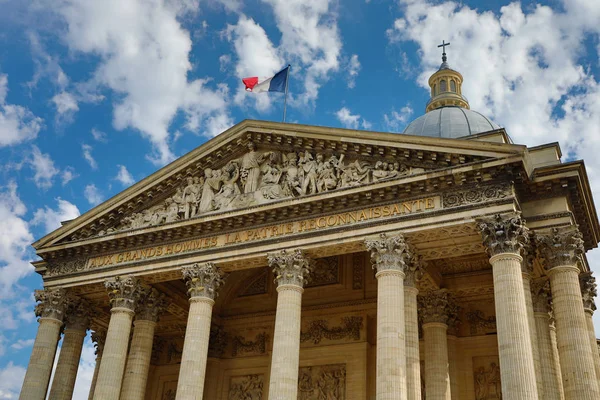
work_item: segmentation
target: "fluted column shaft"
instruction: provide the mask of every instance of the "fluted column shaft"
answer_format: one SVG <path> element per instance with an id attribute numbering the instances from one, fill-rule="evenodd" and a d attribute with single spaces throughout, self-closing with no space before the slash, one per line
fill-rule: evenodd
<path id="1" fill-rule="evenodd" d="M 88 400 L 93 400 L 99 370 L 101 362 L 103 349 L 106 338 L 106 331 L 96 329 L 92 334 L 92 340 L 95 342 L 96 352 L 95 366 L 89 393 Z"/>
<path id="2" fill-rule="evenodd" d="M 596 378 L 600 385 L 600 354 L 598 351 L 598 347 L 596 339 L 596 335 L 593 320 L 593 311 L 586 308 L 585 312 L 587 329 L 589 337 L 591 349 L 592 349 L 592 355 L 594 363 L 595 368 Z"/>
<path id="3" fill-rule="evenodd" d="M 282 285 L 277 288 L 278 293 L 271 368 L 269 397 L 273 399 L 297 399 L 301 322 L 301 304 L 303 289 L 295 285 Z"/>
<path id="4" fill-rule="evenodd" d="M 136 319 L 134 323 L 133 336 L 127 361 L 121 394 L 121 399 L 134 400 L 143 400 L 145 396 L 146 385 L 150 366 L 150 362 L 156 322 L 149 320 Z"/>
<path id="5" fill-rule="evenodd" d="M 77 327 L 67 327 L 64 332 L 63 341 L 48 400 L 70 400 L 72 397 L 80 360 L 83 344 L 87 329 L 78 325 Z"/>
<path id="6" fill-rule="evenodd" d="M 551 336 L 550 335 L 549 316 L 548 312 L 535 312 L 534 317 L 538 340 L 541 373 L 545 396 L 543 400 L 564 400 L 559 383 L 559 376 L 556 369 L 556 365 L 553 352 Z"/>
<path id="7" fill-rule="evenodd" d="M 284 250 L 277 253 L 272 253 L 268 255 L 269 264 L 273 269 L 277 286 L 277 303 L 269 386 L 269 398 L 280 400 L 296 400 L 298 395 L 299 354 L 300 348 L 301 316 L 301 306 L 303 287 L 307 277 L 310 272 L 309 261 L 300 249 L 290 252 Z"/>
<path id="8" fill-rule="evenodd" d="M 422 400 L 421 391 L 420 362 L 418 323 L 417 298 L 418 291 L 415 287 L 405 285 L 404 291 L 405 325 L 406 341 L 405 339 L 406 363 L 407 397 L 408 400 Z"/>
<path id="9" fill-rule="evenodd" d="M 19 399 L 24 400 L 41 400 L 45 399 L 53 364 L 59 338 L 62 321 L 54 318 L 40 318 L 38 330 L 22 388 Z"/>
<path id="10" fill-rule="evenodd" d="M 552 348 L 553 357 L 556 373 L 558 381 L 558 386 L 560 391 L 561 399 L 565 398 L 563 381 L 562 376 L 562 370 L 560 361 L 560 357 L 558 352 L 558 348 L 556 336 L 556 331 L 555 324 L 551 321 L 550 328 L 550 336 Z"/>
<path id="11" fill-rule="evenodd" d="M 450 382 L 451 396 L 452 400 L 459 400 L 459 395 L 458 384 L 459 376 L 457 354 L 457 338 L 455 335 L 448 332 L 447 337 L 448 355 L 448 359 Z"/>
<path id="12" fill-rule="evenodd" d="M 190 305 L 177 387 L 176 400 L 199 400 L 203 398 L 210 332 L 213 305 L 218 289 L 223 283 L 222 274 L 219 268 L 212 263 L 196 264 L 183 268 L 183 274 L 190 296 Z"/>
<path id="13" fill-rule="evenodd" d="M 538 340 L 533 305 L 531 289 L 531 275 L 528 273 L 523 273 L 522 276 L 523 288 L 528 322 L 532 352 L 536 380 L 536 384 L 538 391 L 538 399 L 546 399 L 542 376 Z"/>
<path id="14" fill-rule="evenodd" d="M 522 257 L 514 253 L 502 253 L 490 257 L 493 271 L 494 290 L 500 365 L 501 369 L 502 387 L 503 398 L 510 400 L 538 400 L 535 371 L 529 326 L 529 322 L 521 272 Z"/>
<path id="15" fill-rule="evenodd" d="M 560 359 L 565 397 L 566 400 L 588 400 L 600 398 L 600 393 L 596 377 L 585 314 L 582 301 L 578 277 L 579 269 L 572 265 L 564 265 L 551 268 L 549 272 L 552 293 L 554 314 L 556 323 L 556 331 L 558 350 Z"/>
<path id="16" fill-rule="evenodd" d="M 426 396 L 426 400 L 450 400 L 451 398 L 447 341 L 447 325 L 443 323 L 433 322 L 423 324 L 423 330 L 425 345 L 425 374 Z"/>

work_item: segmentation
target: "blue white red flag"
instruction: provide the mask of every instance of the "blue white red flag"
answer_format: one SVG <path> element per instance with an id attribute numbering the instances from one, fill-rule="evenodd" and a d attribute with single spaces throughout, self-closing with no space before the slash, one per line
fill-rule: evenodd
<path id="1" fill-rule="evenodd" d="M 288 66 L 276 74 L 272 77 L 265 79 L 259 79 L 259 77 L 253 77 L 243 78 L 242 80 L 246 88 L 245 91 L 256 92 L 286 92 L 286 85 L 288 77 L 289 70 L 289 66 Z"/>

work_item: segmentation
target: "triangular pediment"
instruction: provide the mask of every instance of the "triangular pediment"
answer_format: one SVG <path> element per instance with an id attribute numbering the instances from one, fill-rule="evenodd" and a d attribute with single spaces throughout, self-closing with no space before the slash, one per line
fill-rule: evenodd
<path id="1" fill-rule="evenodd" d="M 432 171 L 456 168 L 496 159 L 520 157 L 526 150 L 524 146 L 503 143 L 450 139 L 430 138 L 396 134 L 246 120 L 235 126 L 117 195 L 34 243 L 37 250 L 63 243 L 81 241 L 154 227 L 177 225 L 246 209 L 251 209 L 303 198 L 319 199 L 332 193 L 355 192 L 359 189 L 422 175 Z"/>

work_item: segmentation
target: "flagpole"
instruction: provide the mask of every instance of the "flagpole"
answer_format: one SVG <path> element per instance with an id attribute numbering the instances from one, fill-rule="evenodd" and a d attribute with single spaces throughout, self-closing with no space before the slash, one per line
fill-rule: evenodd
<path id="1" fill-rule="evenodd" d="M 284 100 L 283 119 L 284 124 L 286 121 L 286 111 L 287 105 L 288 85 L 289 77 L 291 66 L 289 63 L 287 67 L 288 69 L 286 76 L 285 94 Z"/>

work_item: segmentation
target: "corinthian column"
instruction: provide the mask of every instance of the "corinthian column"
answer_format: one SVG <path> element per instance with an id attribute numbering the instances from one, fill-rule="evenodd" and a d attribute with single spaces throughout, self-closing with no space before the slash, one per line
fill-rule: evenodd
<path id="1" fill-rule="evenodd" d="M 57 346 L 63 319 L 67 304 L 67 297 L 64 289 L 58 288 L 56 289 L 47 289 L 35 291 L 35 299 L 40 303 L 35 306 L 35 313 L 39 320 L 39 326 L 29 363 L 19 398 L 22 400 L 41 400 L 45 399 Z"/>
<path id="2" fill-rule="evenodd" d="M 126 359 L 132 320 L 139 299 L 147 290 L 138 279 L 132 276 L 118 277 L 106 281 L 105 286 L 107 290 L 111 307 L 111 315 L 104 348 L 93 399 L 98 400 L 110 400 L 119 398 Z"/>
<path id="3" fill-rule="evenodd" d="M 447 332 L 449 315 L 457 313 L 457 308 L 446 290 L 442 289 L 437 291 L 431 291 L 420 297 L 420 306 L 423 322 L 423 331 L 425 346 L 425 376 L 426 398 L 429 400 L 451 400 L 451 393 L 449 363 L 447 341 Z"/>
<path id="4" fill-rule="evenodd" d="M 150 365 L 155 327 L 160 314 L 167 305 L 166 296 L 152 288 L 148 293 L 140 302 L 136 313 L 133 332 L 133 336 L 127 361 L 121 394 L 121 399 L 134 400 L 144 400 L 145 394 L 146 386 Z"/>
<path id="5" fill-rule="evenodd" d="M 564 400 L 564 394 L 560 382 L 560 376 L 554 356 L 553 345 L 550 333 L 550 288 L 548 278 L 541 278 L 532 282 L 531 287 L 535 324 L 538 342 L 540 362 L 540 369 L 545 396 L 543 400 Z"/>
<path id="6" fill-rule="evenodd" d="M 301 319 L 301 303 L 304 283 L 310 271 L 309 261 L 302 251 L 298 249 L 291 252 L 284 251 L 268 254 L 268 261 L 274 272 L 278 293 L 270 377 L 269 390 L 269 398 L 280 400 L 296 400 L 298 383 Z"/>
<path id="7" fill-rule="evenodd" d="M 522 249 L 528 238 L 528 231 L 519 213 L 504 216 L 498 215 L 478 221 L 478 226 L 482 233 L 483 242 L 489 254 L 493 273 L 494 293 L 502 389 L 503 397 L 507 399 L 530 400 L 538 400 L 536 379 L 527 309 L 523 285 L 521 266 L 523 259 L 520 254 Z"/>
<path id="8" fill-rule="evenodd" d="M 205 263 L 184 267 L 182 271 L 185 282 L 188 288 L 188 293 L 190 297 L 190 305 L 183 350 L 176 396 L 176 400 L 201 400 L 203 396 L 208 350 L 212 310 L 219 287 L 223 284 L 223 278 L 221 270 L 214 263 Z"/>
<path id="9" fill-rule="evenodd" d="M 600 383 L 600 355 L 598 351 L 598 348 L 593 320 L 593 314 L 596 309 L 595 300 L 594 300 L 597 295 L 596 282 L 591 272 L 590 272 L 580 274 L 580 283 L 584 308 L 586 319 L 588 333 L 595 367 L 596 378 Z"/>
<path id="10" fill-rule="evenodd" d="M 370 251 L 373 268 L 377 270 L 376 277 L 378 282 L 376 373 L 376 400 L 402 400 L 407 398 L 406 345 L 406 331 L 404 309 L 404 284 L 405 272 L 411 260 L 411 253 L 408 245 L 401 234 L 390 236 L 382 233 L 378 239 L 366 239 L 365 243 L 368 251 Z"/>
<path id="11" fill-rule="evenodd" d="M 404 288 L 405 329 L 406 338 L 405 340 L 406 364 L 407 400 L 422 400 L 421 387 L 420 364 L 419 341 L 418 321 L 417 300 L 418 290 L 416 287 L 416 283 L 422 274 L 420 267 L 415 259 L 415 262 L 409 264 L 405 273 Z"/>
<path id="12" fill-rule="evenodd" d="M 91 335 L 92 340 L 95 344 L 95 353 L 96 357 L 95 362 L 95 366 L 92 380 L 89 393 L 88 400 L 93 400 L 94 393 L 97 380 L 98 373 L 101 362 L 102 354 L 106 338 L 106 330 L 97 328 L 95 328 Z"/>
<path id="13" fill-rule="evenodd" d="M 48 400 L 71 400 L 78 370 L 83 343 L 90 321 L 90 304 L 86 301 L 73 299 L 73 304 L 67 308 L 67 312 L 65 318 L 65 327 L 63 341 Z"/>
<path id="14" fill-rule="evenodd" d="M 588 400 L 600 398 L 600 393 L 596 377 L 593 357 L 582 299 L 578 275 L 579 271 L 577 264 L 579 256 L 584 252 L 582 235 L 575 227 L 553 228 L 550 232 L 537 235 L 538 247 L 543 257 L 550 279 L 558 349 L 562 371 L 565 400 Z"/>
<path id="15" fill-rule="evenodd" d="M 459 397 L 458 383 L 460 374 L 459 375 L 457 346 L 457 337 L 458 327 L 460 323 L 458 312 L 459 312 L 459 307 L 449 309 L 447 325 L 448 325 L 447 335 L 448 359 L 450 383 L 451 395 L 452 400 L 457 400 Z"/>
<path id="16" fill-rule="evenodd" d="M 536 380 L 536 384 L 538 391 L 538 399 L 546 399 L 542 376 L 538 340 L 532 300 L 531 282 L 533 271 L 533 264 L 535 257 L 533 251 L 532 246 L 528 245 L 525 248 L 522 266 L 522 273 L 523 285 L 529 329 L 534 365 Z"/>

